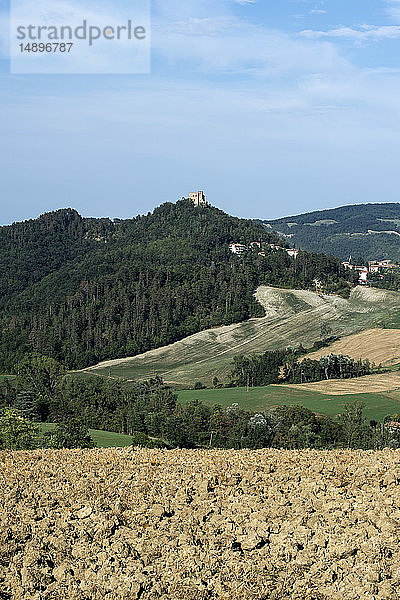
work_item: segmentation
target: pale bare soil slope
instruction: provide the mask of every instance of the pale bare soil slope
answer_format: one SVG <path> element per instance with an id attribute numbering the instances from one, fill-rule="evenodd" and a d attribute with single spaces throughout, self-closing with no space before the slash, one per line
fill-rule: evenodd
<path id="1" fill-rule="evenodd" d="M 16 600 L 306 600 L 394 600 L 399 598 L 400 578 L 400 453 L 396 451 L 369 452 L 333 451 L 164 451 L 127 448 L 83 451 L 42 451 L 0 454 L 2 483 L 0 487 L 0 598 Z"/>
<path id="2" fill-rule="evenodd" d="M 193 335 L 171 345 L 156 349 L 134 357 L 103 362 L 86 370 L 86 372 L 112 377 L 137 378 L 148 378 L 158 372 L 168 383 L 184 386 L 191 386 L 198 379 L 209 385 L 214 376 L 224 377 L 228 375 L 233 356 L 240 353 L 260 353 L 301 343 L 306 347 L 320 339 L 320 328 L 322 323 L 329 323 L 334 335 L 343 336 L 371 328 L 390 311 L 395 312 L 400 310 L 400 293 L 359 287 L 352 290 L 350 298 L 345 299 L 332 295 L 321 295 L 305 290 L 290 290 L 260 286 L 255 295 L 266 311 L 266 317 L 256 318 L 237 324 L 210 329 Z"/>
<path id="3" fill-rule="evenodd" d="M 400 363 L 400 329 L 381 329 L 375 328 L 342 338 L 329 346 L 309 354 L 305 358 L 317 360 L 322 356 L 325 356 L 330 353 L 348 355 L 356 360 L 362 359 L 363 360 L 368 359 L 378 365 L 389 366 L 395 364 Z"/>

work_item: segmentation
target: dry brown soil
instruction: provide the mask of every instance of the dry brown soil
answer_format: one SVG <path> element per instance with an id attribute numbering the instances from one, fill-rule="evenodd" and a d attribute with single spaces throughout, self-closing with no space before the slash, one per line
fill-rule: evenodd
<path id="1" fill-rule="evenodd" d="M 287 451 L 271 450 L 249 451 L 168 451 L 125 448 L 1 453 L 0 598 L 18 600 L 245 600 L 399 599 L 400 583 L 400 451 Z"/>

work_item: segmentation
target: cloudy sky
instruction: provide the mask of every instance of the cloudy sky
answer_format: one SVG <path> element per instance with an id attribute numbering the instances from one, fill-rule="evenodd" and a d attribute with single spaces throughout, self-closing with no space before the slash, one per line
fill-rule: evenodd
<path id="1" fill-rule="evenodd" d="M 397 202 L 399 198 L 400 112 L 400 0 L 171 0 L 152 0 L 152 69 L 149 75 L 9 75 L 7 2 L 0 0 L 1 43 L 0 48 L 0 222 L 4 224 L 34 216 L 49 210 L 71 206 L 88 216 L 130 217 L 148 211 L 164 201 L 173 201 L 193 190 L 204 189 L 210 201 L 232 215 L 271 218 L 317 209 L 364 202 Z"/>

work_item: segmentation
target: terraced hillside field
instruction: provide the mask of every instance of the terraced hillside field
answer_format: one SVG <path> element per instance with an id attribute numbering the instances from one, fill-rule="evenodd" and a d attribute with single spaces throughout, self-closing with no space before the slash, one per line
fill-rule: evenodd
<path id="1" fill-rule="evenodd" d="M 0 453 L 0 504 L 0 598 L 7 600 L 238 600 L 398 600 L 400 585 L 400 453 L 396 451 L 289 451 L 271 450 L 249 451 L 163 451 L 127 448 L 100 450 L 73 450 Z"/>
<path id="2" fill-rule="evenodd" d="M 320 328 L 322 323 L 329 323 L 334 334 L 340 336 L 345 336 L 374 327 L 389 314 L 393 316 L 400 312 L 400 293 L 361 287 L 354 288 L 349 299 L 345 299 L 332 295 L 319 295 L 310 291 L 300 290 L 290 290 L 261 286 L 256 293 L 256 297 L 265 309 L 266 317 L 256 318 L 238 324 L 210 329 L 186 338 L 173 344 L 130 358 L 107 361 L 85 370 L 86 373 L 130 379 L 148 378 L 156 373 L 160 375 L 169 383 L 178 387 L 191 387 L 195 381 L 201 380 L 209 386 L 214 376 L 222 378 L 227 377 L 233 356 L 240 353 L 259 353 L 269 350 L 300 344 L 311 346 L 316 340 L 320 339 Z"/>

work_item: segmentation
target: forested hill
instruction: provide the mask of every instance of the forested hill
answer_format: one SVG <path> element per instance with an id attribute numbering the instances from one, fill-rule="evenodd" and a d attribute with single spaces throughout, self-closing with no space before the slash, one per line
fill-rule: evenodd
<path id="1" fill-rule="evenodd" d="M 346 206 L 334 209 L 312 212 L 270 221 L 264 221 L 268 228 L 279 232 L 289 243 L 306 250 L 331 254 L 346 260 L 351 254 L 355 260 L 362 256 L 365 260 L 382 259 L 388 258 L 394 261 L 400 261 L 400 203 L 387 203 L 385 204 L 366 204 Z"/>
<path id="2" fill-rule="evenodd" d="M 324 282 L 326 291 L 348 292 L 347 276 L 336 258 L 300 253 L 296 261 L 282 251 L 266 250 L 266 256 L 260 256 L 257 248 L 238 257 L 229 251 L 229 242 L 278 242 L 275 234 L 256 222 L 232 217 L 213 207 L 196 208 L 186 199 L 175 204 L 165 203 L 148 215 L 115 222 L 108 219 L 86 219 L 70 208 L 43 215 L 37 219 L 0 228 L 0 371 L 12 371 L 16 362 L 26 352 L 37 351 L 62 361 L 70 368 L 84 367 L 104 359 L 133 355 L 172 342 L 209 327 L 241 321 L 253 316 L 263 316 L 263 310 L 253 297 L 254 289 L 262 283 L 286 287 L 312 287 L 315 277 Z"/>

